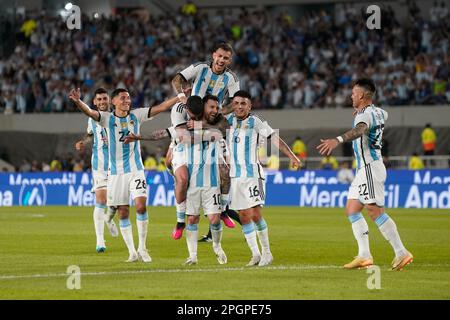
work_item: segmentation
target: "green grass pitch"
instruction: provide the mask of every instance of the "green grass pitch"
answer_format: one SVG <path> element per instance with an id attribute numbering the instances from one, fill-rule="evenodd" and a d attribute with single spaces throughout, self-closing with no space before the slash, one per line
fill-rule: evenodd
<path id="1" fill-rule="evenodd" d="M 149 207 L 149 234 L 147 243 L 153 262 L 149 264 L 139 263 L 125 264 L 128 254 L 121 236 L 113 239 L 105 228 L 108 252 L 101 254 L 95 253 L 95 239 L 91 207 L 1 207 L 0 212 L 0 299 L 259 299 L 450 299 L 450 212 L 446 210 L 418 210 L 408 209 L 387 211 L 396 222 L 404 243 L 414 256 L 414 262 L 399 273 L 388 270 L 394 253 L 375 226 L 365 214 L 370 230 L 370 242 L 375 264 L 380 267 L 381 289 L 368 290 L 367 284 L 370 274 L 365 270 L 344 270 L 341 266 L 352 259 L 358 250 L 349 224 L 342 209 L 275 207 L 264 208 L 263 213 L 268 224 L 274 261 L 273 266 L 262 268 L 244 267 L 251 257 L 239 226 L 234 229 L 224 228 L 223 247 L 228 256 L 228 265 L 218 265 L 209 243 L 199 243 L 199 265 L 187 267 L 182 265 L 188 255 L 184 236 L 180 241 L 171 240 L 171 230 L 175 222 L 174 208 Z M 81 289 L 72 291 L 67 288 L 67 267 L 76 264 L 81 270 Z M 199 235 L 206 233 L 207 227 L 206 219 L 201 217 Z M 133 233 L 137 244 L 137 234 L 134 211 L 132 211 Z"/>

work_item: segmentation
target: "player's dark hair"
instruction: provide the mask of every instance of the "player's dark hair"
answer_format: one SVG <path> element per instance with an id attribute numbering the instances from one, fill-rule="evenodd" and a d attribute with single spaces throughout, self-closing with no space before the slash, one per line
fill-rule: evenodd
<path id="1" fill-rule="evenodd" d="M 100 87 L 96 89 L 94 93 L 94 97 L 98 94 L 108 94 L 107 90 L 105 89 L 106 88 Z"/>
<path id="2" fill-rule="evenodd" d="M 214 45 L 212 52 L 216 52 L 219 49 L 221 49 L 225 51 L 233 53 L 233 49 L 231 45 L 229 43 L 222 41 L 223 42 L 219 42 Z"/>
<path id="3" fill-rule="evenodd" d="M 250 101 L 252 98 L 249 92 L 244 90 L 240 90 L 238 91 L 234 94 L 233 98 L 237 97 L 248 98 Z"/>
<path id="4" fill-rule="evenodd" d="M 202 115 L 204 107 L 202 99 L 198 96 L 190 96 L 187 100 L 187 105 L 186 103 L 187 108 L 190 112 L 194 114 L 194 116 L 198 117 Z"/>
<path id="5" fill-rule="evenodd" d="M 123 88 L 118 88 L 114 90 L 111 95 L 111 100 L 113 99 L 121 93 L 123 92 L 127 92 L 129 91 Z"/>
<path id="6" fill-rule="evenodd" d="M 217 96 L 209 94 L 207 94 L 207 96 L 206 94 L 202 100 L 203 104 L 206 104 L 209 100 L 213 100 L 219 103 L 219 100 Z"/>
<path id="7" fill-rule="evenodd" d="M 362 78 L 355 81 L 354 86 L 358 86 L 363 88 L 367 91 L 373 94 L 375 93 L 376 89 L 374 82 L 374 81 L 368 78 Z"/>

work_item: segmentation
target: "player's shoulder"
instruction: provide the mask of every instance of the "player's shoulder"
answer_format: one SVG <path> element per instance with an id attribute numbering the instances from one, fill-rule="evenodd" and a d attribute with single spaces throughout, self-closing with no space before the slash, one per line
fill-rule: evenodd
<path id="1" fill-rule="evenodd" d="M 181 113 L 185 112 L 186 108 L 186 105 L 180 102 L 175 103 L 172 107 L 171 112 L 174 113 Z"/>
<path id="2" fill-rule="evenodd" d="M 209 67 L 211 63 L 207 61 L 199 61 L 194 63 L 193 62 L 192 66 L 197 67 Z"/>
<path id="3" fill-rule="evenodd" d="M 250 113 L 249 118 L 249 119 L 253 119 L 254 121 L 262 123 L 267 122 L 262 116 L 258 114 Z"/>
<path id="4" fill-rule="evenodd" d="M 232 69 L 226 68 L 225 73 L 233 78 L 234 81 L 237 82 L 239 81 L 237 76 L 236 73 L 231 70 Z"/>

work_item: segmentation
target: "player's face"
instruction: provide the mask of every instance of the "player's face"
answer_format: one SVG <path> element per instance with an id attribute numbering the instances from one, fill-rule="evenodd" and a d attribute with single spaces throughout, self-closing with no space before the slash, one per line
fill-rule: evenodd
<path id="1" fill-rule="evenodd" d="M 250 112 L 251 108 L 251 102 L 248 98 L 240 97 L 237 97 L 233 98 L 232 103 L 233 110 L 237 118 L 242 119 L 246 118 Z"/>
<path id="2" fill-rule="evenodd" d="M 357 86 L 354 86 L 352 89 L 352 95 L 351 97 L 352 101 L 352 105 L 354 108 L 358 108 L 360 104 L 364 97 L 364 91 L 361 87 Z"/>
<path id="3" fill-rule="evenodd" d="M 96 94 L 93 101 L 94 105 L 101 111 L 107 111 L 109 107 L 109 96 L 107 93 L 103 93 L 101 94 Z"/>
<path id="4" fill-rule="evenodd" d="M 211 99 L 207 101 L 204 107 L 204 114 L 205 120 L 209 123 L 214 123 L 214 121 L 219 113 L 219 106 L 217 101 Z"/>
<path id="5" fill-rule="evenodd" d="M 130 110 L 131 105 L 131 101 L 130 96 L 128 92 L 120 92 L 119 95 L 115 96 L 112 101 L 114 106 L 119 110 L 125 112 Z"/>
<path id="6" fill-rule="evenodd" d="M 232 61 L 232 53 L 224 50 L 220 48 L 214 52 L 213 55 L 213 64 L 212 68 L 215 73 L 219 73 L 223 72 L 231 63 Z"/>

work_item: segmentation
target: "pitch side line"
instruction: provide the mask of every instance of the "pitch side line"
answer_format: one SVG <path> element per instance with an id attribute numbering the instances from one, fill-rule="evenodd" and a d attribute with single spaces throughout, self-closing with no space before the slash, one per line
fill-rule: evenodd
<path id="1" fill-rule="evenodd" d="M 259 268 L 257 267 L 241 267 L 219 268 L 196 268 L 188 269 L 188 267 L 181 269 L 180 268 L 174 269 L 160 269 L 138 270 L 104 272 L 85 272 L 80 273 L 80 276 L 97 276 L 120 275 L 140 274 L 163 273 L 198 273 L 211 272 L 234 271 L 256 271 L 279 270 L 310 270 L 343 269 L 343 266 L 331 265 L 299 265 L 285 266 L 281 265 L 279 266 L 271 266 Z M 13 275 L 0 275 L 0 280 L 28 279 L 37 278 L 48 278 L 67 277 L 73 274 L 65 273 L 52 273 L 48 274 Z M 430 267 L 450 267 L 450 264 L 417 264 L 411 266 L 415 268 Z"/>

